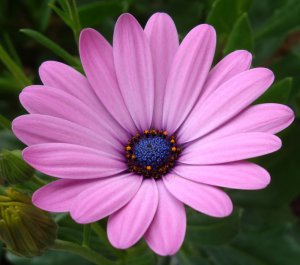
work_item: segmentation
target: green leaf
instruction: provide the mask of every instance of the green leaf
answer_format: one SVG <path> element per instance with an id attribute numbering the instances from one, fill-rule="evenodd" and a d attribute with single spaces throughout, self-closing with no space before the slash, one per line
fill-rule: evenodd
<path id="1" fill-rule="evenodd" d="M 48 265 L 60 265 L 64 264 L 81 265 L 94 265 L 93 263 L 89 262 L 82 258 L 76 255 L 68 253 L 56 251 L 49 251 L 43 255 L 39 257 L 35 257 L 30 259 L 26 258 L 22 258 L 14 255 L 10 253 L 7 253 L 7 259 L 11 264 L 16 265 Z"/>
<path id="2" fill-rule="evenodd" d="M 143 242 L 135 246 L 128 249 L 124 258 L 125 262 L 123 262 L 127 265 L 151 265 L 156 264 L 155 261 L 155 257 L 154 253 L 150 250 L 148 246 Z"/>
<path id="3" fill-rule="evenodd" d="M 11 130 L 0 130 L 0 149 L 6 149 L 10 150 L 15 149 L 19 149 L 23 148 L 23 146 L 20 142 L 20 141 L 16 139 L 16 138 L 12 132 Z"/>
<path id="4" fill-rule="evenodd" d="M 208 23 L 214 26 L 218 34 L 225 34 L 225 35 L 230 33 L 236 21 L 243 13 L 247 12 L 249 8 L 252 1 L 253 0 L 247 0 L 243 1 L 237 0 L 216 0 L 213 5 L 212 8 L 209 13 L 207 19 L 207 23 Z"/>
<path id="5" fill-rule="evenodd" d="M 41 2 L 41 7 L 39 12 L 37 12 L 38 16 L 38 26 L 41 31 L 44 31 L 47 27 L 49 23 L 49 21 L 51 17 L 51 11 L 52 11 L 48 4 L 50 4 L 56 1 L 54 0 L 44 0 L 42 1 Z"/>
<path id="6" fill-rule="evenodd" d="M 239 226 L 241 215 L 241 211 L 236 209 L 230 216 L 226 218 L 218 219 L 200 214 L 196 212 L 191 214 L 188 218 L 188 225 L 186 237 L 187 240 L 187 244 L 192 244 L 193 246 L 210 245 L 217 245 L 224 244 L 231 241 L 239 232 Z"/>
<path id="7" fill-rule="evenodd" d="M 1 115 L 0 116 L 0 127 L 6 130 L 9 130 L 10 132 L 11 128 L 11 123 L 8 119 Z"/>
<path id="8" fill-rule="evenodd" d="M 254 35 L 255 39 L 261 38 L 266 35 L 272 35 L 285 34 L 293 28 L 295 27 L 299 27 L 300 4 L 299 0 L 287 0 L 274 11 L 272 16 L 271 16 L 265 21 L 264 25 L 259 28 Z"/>
<path id="9" fill-rule="evenodd" d="M 205 257 L 202 256 L 200 251 L 190 251 L 186 252 L 183 248 L 176 254 L 176 258 L 178 259 L 178 264 L 183 265 L 214 265 L 210 260 Z"/>
<path id="10" fill-rule="evenodd" d="M 4 34 L 5 47 L 7 48 L 8 52 L 12 57 L 12 58 L 19 67 L 22 67 L 22 63 L 18 54 L 13 44 L 9 35 L 8 34 Z"/>
<path id="11" fill-rule="evenodd" d="M 0 89 L 1 91 L 10 93 L 13 92 L 20 92 L 20 86 L 19 84 L 15 82 L 15 78 L 9 73 L 8 75 L 3 74 L 0 78 Z"/>
<path id="12" fill-rule="evenodd" d="M 80 20 L 82 25 L 85 27 L 89 27 L 97 25 L 107 18 L 113 17 L 119 15 L 122 11 L 124 7 L 123 2 L 124 1 L 115 0 L 112 0 L 108 1 L 101 1 L 95 2 L 78 7 L 78 11 Z"/>
<path id="13" fill-rule="evenodd" d="M 78 59 L 74 57 L 57 44 L 42 34 L 36 31 L 29 29 L 21 29 L 20 31 L 38 42 L 46 47 L 69 64 L 78 69 L 82 69 L 82 68 Z"/>
<path id="14" fill-rule="evenodd" d="M 288 35 L 289 34 L 299 29 L 300 5 L 300 1 L 296 0 L 288 0 L 286 1 L 274 1 L 278 5 L 272 9 L 272 5 L 265 1 L 260 1 L 262 5 L 266 5 L 265 6 L 266 11 L 262 13 L 262 9 L 260 6 L 253 10 L 251 18 L 254 23 L 257 17 L 258 16 L 267 18 L 264 22 L 256 26 L 254 31 L 255 49 L 255 61 L 257 64 L 261 64 L 265 62 L 269 57 L 273 55 L 283 42 Z"/>
<path id="15" fill-rule="evenodd" d="M 278 226 L 274 226 L 271 228 L 264 231 L 249 229 L 239 236 L 231 245 L 215 247 L 204 247 L 205 251 L 209 254 L 210 259 L 217 265 L 267 265 L 281 265 L 285 264 L 292 265 L 298 265 L 300 258 L 300 245 L 292 236 L 293 226 L 290 224 L 285 224 Z"/>
<path id="16" fill-rule="evenodd" d="M 10 72 L 15 78 L 20 88 L 23 88 L 31 84 L 31 82 L 27 76 L 25 74 L 18 64 L 13 61 L 13 60 L 5 50 L 1 44 L 0 45 L 0 59 Z"/>
<path id="17" fill-rule="evenodd" d="M 54 4 L 50 3 L 52 4 L 49 4 L 49 5 L 53 10 L 64 22 L 66 24 L 70 27 L 72 27 L 72 22 L 66 13 Z"/>
<path id="18" fill-rule="evenodd" d="M 252 52 L 253 48 L 253 43 L 252 30 L 250 22 L 247 13 L 244 13 L 236 22 L 234 25 L 232 30 L 228 37 L 227 43 L 224 50 L 224 53 L 227 54 L 235 50 L 242 49 Z"/>
<path id="19" fill-rule="evenodd" d="M 49 5 L 58 15 L 71 29 L 73 32 L 75 39 L 75 40 L 77 44 L 79 40 L 79 36 L 81 29 L 81 27 L 77 8 L 76 1 L 74 0 L 62 0 L 64 1 L 59 0 L 59 5 L 62 7 L 60 8 L 56 5 L 54 3 L 50 3 Z"/>
<path id="20" fill-rule="evenodd" d="M 292 78 L 288 77 L 285 78 L 277 82 L 266 91 L 256 102 L 257 103 L 276 103 L 287 104 L 288 101 L 291 93 L 292 85 Z"/>
<path id="21" fill-rule="evenodd" d="M 66 215 L 58 221 L 59 227 L 58 234 L 58 238 L 78 244 L 81 244 L 83 235 L 82 232 L 82 225 L 76 223 L 71 219 L 69 215 Z M 100 229 L 102 233 L 100 236 L 94 229 L 91 238 L 91 242 L 90 247 L 94 250 L 98 252 L 100 251 L 103 255 L 109 257 L 113 256 L 117 256 L 121 251 L 118 250 L 112 247 L 110 243 L 108 242 L 106 233 L 105 228 Z M 100 226 L 99 222 L 96 226 Z M 97 224 L 93 223 L 92 226 Z"/>
<path id="22" fill-rule="evenodd" d="M 76 2 L 75 0 L 71 0 L 67 2 L 68 9 L 69 15 L 70 18 L 73 23 L 72 24 L 72 28 L 76 43 L 78 44 L 80 31 L 81 31 L 81 25 L 80 21 L 77 7 Z"/>
<path id="23" fill-rule="evenodd" d="M 27 181 L 33 177 L 34 171 L 28 164 L 24 162 L 21 155 L 21 151 L 17 150 L 11 151 L 7 150 L 3 150 L 1 154 L 0 155 L 0 177 L 7 181 L 8 183 L 13 184 L 18 184 Z"/>

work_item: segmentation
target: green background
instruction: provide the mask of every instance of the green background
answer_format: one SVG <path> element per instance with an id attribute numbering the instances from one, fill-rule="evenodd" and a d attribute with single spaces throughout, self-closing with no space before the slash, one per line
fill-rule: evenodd
<path id="1" fill-rule="evenodd" d="M 212 219 L 188 209 L 188 228 L 185 243 L 176 256 L 163 258 L 155 255 L 142 242 L 127 251 L 119 251 L 123 264 L 219 265 L 300 265 L 300 228 L 299 224 L 300 210 L 300 127 L 299 119 L 300 111 L 300 0 L 201 0 L 170 0 L 152 1 L 140 0 L 106 1 L 76 0 L 77 10 L 70 1 L 73 10 L 65 10 L 65 1 L 37 0 L 0 0 L 0 148 L 12 150 L 22 148 L 9 129 L 11 119 L 25 112 L 18 102 L 18 95 L 22 88 L 31 83 L 40 83 L 37 73 L 38 66 L 45 60 L 56 60 L 65 62 L 80 70 L 81 66 L 78 60 L 77 39 L 80 29 L 86 27 L 96 28 L 111 41 L 115 21 L 122 12 L 130 12 L 144 25 L 153 12 L 162 11 L 169 13 L 175 21 L 181 38 L 192 28 L 200 23 L 210 23 L 216 28 L 218 36 L 218 44 L 215 60 L 217 61 L 229 52 L 238 49 L 246 49 L 252 52 L 254 57 L 253 66 L 264 66 L 273 70 L 277 79 L 274 84 L 258 102 L 276 102 L 289 105 L 296 112 L 296 121 L 280 135 L 283 141 L 283 147 L 279 152 L 254 161 L 265 167 L 272 174 L 272 182 L 265 190 L 255 191 L 228 191 L 234 201 L 235 211 L 230 217 L 223 219 Z M 7 252 L 0 247 L 0 264 L 31 265 L 61 265 L 65 264 L 82 265 L 90 263 L 74 255 L 51 250 L 40 257 L 29 259 L 17 257 Z M 75 224 L 66 216 L 61 216 L 59 223 L 59 238 L 80 243 L 82 227 Z M 109 256 L 111 251 L 106 239 L 93 233 L 92 238 L 92 248 L 104 256 Z"/>

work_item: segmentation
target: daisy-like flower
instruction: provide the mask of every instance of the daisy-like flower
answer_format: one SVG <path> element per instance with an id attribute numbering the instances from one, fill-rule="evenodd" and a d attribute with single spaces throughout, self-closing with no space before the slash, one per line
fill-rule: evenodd
<path id="1" fill-rule="evenodd" d="M 144 30 L 131 14 L 122 14 L 116 23 L 113 39 L 113 47 L 94 29 L 83 29 L 80 38 L 80 56 L 86 77 L 70 67 L 59 62 L 49 61 L 42 64 L 39 73 L 43 84 L 26 87 L 20 95 L 20 102 L 30 114 L 19 117 L 13 121 L 13 130 L 17 137 L 28 146 L 23 152 L 23 159 L 37 170 L 60 179 L 43 187 L 33 194 L 33 203 L 39 208 L 53 212 L 69 212 L 75 221 L 82 224 L 94 222 L 109 216 L 107 230 L 109 240 L 114 247 L 124 249 L 133 245 L 143 237 L 152 250 L 161 255 L 172 255 L 179 249 L 184 239 L 186 228 L 185 205 L 207 215 L 218 217 L 228 216 L 232 211 L 232 202 L 222 188 L 244 189 L 248 190 L 264 188 L 271 181 L 268 172 L 260 166 L 243 160 L 274 152 L 281 147 L 281 141 L 275 134 L 290 125 L 294 117 L 293 112 L 286 106 L 272 103 L 268 104 L 250 105 L 272 85 L 274 77 L 270 70 L 263 68 L 249 69 L 251 64 L 251 53 L 240 50 L 228 55 L 212 68 L 216 42 L 216 33 L 212 26 L 205 24 L 200 25 L 191 30 L 179 46 L 178 35 L 174 23 L 170 17 L 163 13 L 157 13 L 150 18 Z"/>

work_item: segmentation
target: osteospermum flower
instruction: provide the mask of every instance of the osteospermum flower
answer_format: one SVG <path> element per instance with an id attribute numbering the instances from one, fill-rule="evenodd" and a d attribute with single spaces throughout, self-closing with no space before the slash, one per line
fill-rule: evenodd
<path id="1" fill-rule="evenodd" d="M 246 189 L 262 189 L 269 183 L 270 177 L 267 171 L 255 164 L 244 160 L 273 152 L 281 148 L 281 140 L 274 134 L 284 129 L 293 121 L 294 115 L 288 107 L 278 104 L 268 104 L 250 105 L 272 85 L 274 77 L 270 70 L 263 68 L 249 69 L 251 64 L 251 53 L 240 50 L 229 54 L 211 69 L 216 45 L 216 31 L 209 25 L 200 25 L 191 30 L 179 45 L 176 28 L 171 18 L 164 13 L 157 13 L 150 18 L 144 30 L 130 13 L 122 15 L 116 23 L 112 47 L 99 33 L 92 29 L 83 30 L 80 37 L 80 56 L 86 77 L 70 67 L 59 62 L 49 61 L 42 64 L 39 72 L 43 85 L 30 86 L 24 89 L 20 96 L 21 103 L 30 114 L 19 117 L 13 122 L 14 134 L 28 146 L 23 152 L 23 158 L 36 169 L 59 179 L 43 187 L 34 193 L 33 202 L 36 206 L 51 212 L 70 212 L 73 219 L 79 223 L 91 223 L 108 216 L 108 237 L 112 245 L 118 248 L 128 248 L 143 237 L 153 251 L 161 255 L 172 255 L 179 249 L 184 239 L 186 227 L 185 205 L 207 215 L 218 217 L 228 216 L 233 208 L 231 200 L 221 188 Z"/>

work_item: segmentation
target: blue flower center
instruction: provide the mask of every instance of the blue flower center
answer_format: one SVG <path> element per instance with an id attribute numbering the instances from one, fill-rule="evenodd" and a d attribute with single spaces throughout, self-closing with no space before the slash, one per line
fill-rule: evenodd
<path id="1" fill-rule="evenodd" d="M 168 140 L 164 139 L 160 136 L 149 136 L 149 138 L 142 138 L 139 142 L 135 144 L 133 150 L 133 154 L 135 155 L 137 163 L 142 166 L 150 166 L 154 169 L 160 166 L 165 164 L 168 160 L 171 154 L 171 144 Z"/>
<path id="2" fill-rule="evenodd" d="M 125 156 L 127 160 L 128 166 L 129 171 L 137 174 L 142 176 L 146 178 L 150 178 L 159 179 L 164 175 L 166 175 L 175 165 L 177 159 L 181 152 L 181 148 L 177 146 L 176 137 L 173 135 L 169 137 L 167 131 L 153 129 L 149 130 L 146 130 L 142 133 L 138 133 L 133 137 L 129 140 L 127 146 L 125 146 Z"/>

